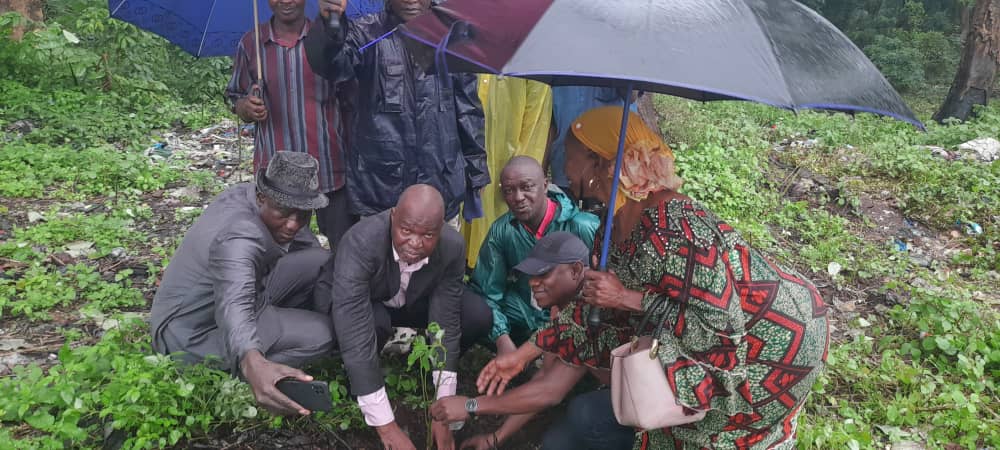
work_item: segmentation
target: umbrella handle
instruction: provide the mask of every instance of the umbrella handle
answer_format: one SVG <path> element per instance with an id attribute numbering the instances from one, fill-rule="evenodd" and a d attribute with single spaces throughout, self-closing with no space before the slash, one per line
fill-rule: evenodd
<path id="1" fill-rule="evenodd" d="M 327 32 L 329 35 L 338 38 L 340 37 L 341 27 L 340 16 L 333 14 L 328 14 L 328 16 L 325 23 Z"/>
<path id="2" fill-rule="evenodd" d="M 601 253 L 598 270 L 602 271 L 606 270 L 613 220 L 616 204 L 618 188 L 620 183 L 620 176 L 623 159 L 624 148 L 632 100 L 632 82 L 628 82 L 624 100 L 623 111 L 613 180 L 607 209 Z M 589 331 L 596 331 L 601 323 L 600 313 L 601 309 L 593 305 L 587 319 Z"/>
<path id="3" fill-rule="evenodd" d="M 259 84 L 263 82 L 262 61 L 261 57 L 259 21 L 258 0 L 251 0 L 253 5 L 253 16 L 254 38 L 256 58 L 256 67 Z"/>

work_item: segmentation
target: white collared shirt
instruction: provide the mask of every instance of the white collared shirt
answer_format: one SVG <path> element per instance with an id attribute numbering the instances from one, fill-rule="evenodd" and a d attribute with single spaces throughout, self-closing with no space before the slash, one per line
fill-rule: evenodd
<path id="1" fill-rule="evenodd" d="M 366 422 L 370 426 L 382 426 L 394 421 L 394 415 L 384 386 L 378 390 L 370 394 L 358 396 L 357 400 Z M 406 305 L 405 293 L 413 273 L 417 272 L 429 262 L 429 258 L 425 258 L 413 264 L 409 264 L 401 260 L 395 248 L 393 246 L 393 258 L 399 264 L 400 272 L 400 284 L 399 291 L 390 299 L 383 303 L 386 307 L 395 308 L 400 308 Z M 438 399 L 457 394 L 457 373 L 452 371 L 432 371 L 432 377 L 434 384 L 437 388 L 436 397 Z"/>
<path id="2" fill-rule="evenodd" d="M 401 260 L 394 246 L 392 247 L 394 260 L 399 264 L 400 277 L 399 290 L 392 298 L 384 302 L 384 305 L 391 308 L 402 308 L 406 303 L 406 297 L 405 295 L 408 285 L 413 273 L 417 272 L 429 262 L 429 258 L 426 257 L 415 263 L 409 264 Z"/>

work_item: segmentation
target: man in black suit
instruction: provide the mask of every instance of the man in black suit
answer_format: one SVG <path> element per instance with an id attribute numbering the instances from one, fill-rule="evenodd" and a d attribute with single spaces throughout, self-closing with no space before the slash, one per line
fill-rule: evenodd
<path id="1" fill-rule="evenodd" d="M 386 393 L 378 357 L 379 351 L 391 335 L 393 326 L 424 328 L 430 322 L 437 322 L 445 332 L 442 342 L 446 350 L 444 370 L 433 373 L 438 398 L 455 394 L 457 386 L 457 362 L 461 350 L 487 335 L 492 326 L 492 313 L 485 301 L 464 288 L 465 250 L 463 237 L 450 227 L 444 227 L 445 206 L 441 194 L 432 186 L 418 183 L 405 190 L 394 208 L 361 220 L 344 235 L 334 256 L 326 266 L 318 295 L 330 295 L 334 328 L 351 384 L 352 395 L 356 395 L 367 424 L 376 428 L 384 446 L 395 450 L 415 448 L 396 423 Z M 451 433 L 443 422 L 435 422 L 432 430 L 439 448 L 454 448 Z"/>

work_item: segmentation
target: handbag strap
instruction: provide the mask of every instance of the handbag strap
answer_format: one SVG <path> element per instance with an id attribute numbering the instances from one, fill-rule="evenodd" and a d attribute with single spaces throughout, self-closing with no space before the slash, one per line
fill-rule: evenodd
<path id="1" fill-rule="evenodd" d="M 636 334 L 633 340 L 633 345 L 637 340 L 639 335 L 644 330 L 650 319 L 654 316 L 659 316 L 659 321 L 652 334 L 653 342 L 650 351 L 650 359 L 655 358 L 658 350 L 659 338 L 662 332 L 666 322 L 664 315 L 666 315 L 666 310 L 663 310 L 662 315 L 657 313 L 666 305 L 667 307 L 667 295 L 658 295 L 652 306 L 644 316 L 640 324 L 636 330 Z M 692 277 L 695 264 L 695 249 L 692 241 L 688 238 L 687 243 L 688 252 L 682 288 L 680 294 L 677 298 L 677 303 L 681 304 L 687 300 L 690 295 L 691 283 L 689 282 Z"/>

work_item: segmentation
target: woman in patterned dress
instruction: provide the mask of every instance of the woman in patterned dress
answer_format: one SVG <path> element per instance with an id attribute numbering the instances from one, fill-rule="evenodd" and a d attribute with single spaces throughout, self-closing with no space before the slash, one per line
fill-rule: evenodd
<path id="1" fill-rule="evenodd" d="M 608 272 L 589 271 L 578 301 L 564 311 L 516 352 L 491 361 L 481 372 L 479 388 L 495 394 L 532 359 L 543 352 L 552 353 L 582 374 L 586 367 L 609 368 L 611 350 L 630 340 L 645 311 L 659 298 L 666 297 L 667 308 L 650 322 L 664 321 L 658 353 L 674 397 L 663 400 L 675 406 L 670 427 L 646 431 L 627 428 L 615 422 L 608 388 L 581 395 L 570 404 L 566 418 L 546 433 L 543 449 L 629 448 L 644 449 L 794 449 L 797 418 L 807 396 L 826 360 L 829 334 L 825 306 L 813 284 L 794 271 L 775 264 L 750 247 L 735 230 L 696 201 L 676 191 L 682 183 L 674 172 L 672 151 L 635 114 L 631 113 L 608 260 Z M 574 195 L 608 201 L 622 109 L 603 106 L 586 112 L 572 126 L 572 137 L 567 140 L 567 170 Z M 594 305 L 602 308 L 602 323 L 597 330 L 587 330 L 586 318 Z"/>

